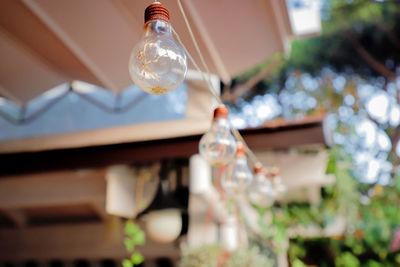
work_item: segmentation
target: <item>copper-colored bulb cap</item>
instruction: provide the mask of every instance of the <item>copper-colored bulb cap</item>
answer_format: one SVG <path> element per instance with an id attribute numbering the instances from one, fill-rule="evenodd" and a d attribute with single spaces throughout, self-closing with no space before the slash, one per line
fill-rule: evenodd
<path id="1" fill-rule="evenodd" d="M 245 151 L 245 147 L 243 143 L 241 142 L 237 142 L 237 147 L 236 156 L 244 156 L 246 155 Z"/>
<path id="2" fill-rule="evenodd" d="M 254 172 L 255 174 L 262 173 L 263 171 L 263 167 L 261 163 L 256 163 L 254 166 Z"/>
<path id="3" fill-rule="evenodd" d="M 228 117 L 229 110 L 228 109 L 226 106 L 221 106 L 217 107 L 214 111 L 214 117 L 213 115 L 214 120 L 221 118 L 223 118 L 227 119 Z"/>
<path id="4" fill-rule="evenodd" d="M 275 177 L 276 176 L 280 174 L 280 171 L 278 167 L 273 167 L 270 171 L 271 175 Z"/>
<path id="5" fill-rule="evenodd" d="M 163 20 L 167 22 L 169 22 L 170 17 L 169 15 L 169 11 L 164 5 L 159 2 L 156 2 L 151 4 L 146 8 L 144 17 L 145 23 L 146 24 L 154 20 Z"/>
<path id="6" fill-rule="evenodd" d="M 265 171 L 264 173 L 266 178 L 270 180 L 273 178 L 273 177 L 270 171 L 266 170 Z"/>

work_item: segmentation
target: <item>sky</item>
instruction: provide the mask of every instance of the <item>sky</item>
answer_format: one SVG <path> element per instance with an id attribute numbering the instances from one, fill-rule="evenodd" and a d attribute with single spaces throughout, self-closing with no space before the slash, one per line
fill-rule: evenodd
<path id="1" fill-rule="evenodd" d="M 321 31 L 321 18 L 320 14 L 321 4 L 321 0 L 287 0 L 289 13 L 289 16 L 294 34 L 299 35 L 307 35 L 317 33 Z"/>

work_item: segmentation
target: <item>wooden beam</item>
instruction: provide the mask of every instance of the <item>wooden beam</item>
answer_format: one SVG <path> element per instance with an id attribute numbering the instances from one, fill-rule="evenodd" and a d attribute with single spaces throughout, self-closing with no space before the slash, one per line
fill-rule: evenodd
<path id="1" fill-rule="evenodd" d="M 201 137 L 200 135 L 178 138 L 112 145 L 48 151 L 27 153 L 0 154 L 0 162 L 2 162 L 2 167 L 0 170 L 0 177 L 3 176 L 35 172 L 39 172 L 59 170 L 67 170 L 81 168 L 90 168 L 103 167 L 115 164 L 147 163 L 157 161 L 164 158 L 171 158 L 188 157 L 198 152 L 198 143 Z M 255 150 L 288 148 L 294 146 L 308 144 L 325 144 L 321 121 L 306 121 L 304 124 L 297 122 L 276 125 L 240 131 L 251 148 Z"/>
<path id="2" fill-rule="evenodd" d="M 23 228 L 26 226 L 27 220 L 26 216 L 25 215 L 21 210 L 17 209 L 5 210 L 7 209 L 3 209 L 2 208 L 1 213 L 11 221 L 18 227 L 16 228 Z"/>
<path id="3" fill-rule="evenodd" d="M 91 203 L 89 204 L 93 210 L 97 215 L 100 218 L 104 221 L 107 219 L 108 215 L 105 209 L 105 207 L 106 203 L 102 201 L 101 202 L 93 203 Z"/>
<path id="4" fill-rule="evenodd" d="M 21 176 L 3 177 L 0 181 L 0 208 L 3 210 L 10 210 L 22 208 L 55 206 L 60 205 L 91 203 L 98 205 L 105 202 L 105 198 L 106 184 L 103 170 L 93 170 L 82 173 L 82 172 L 65 171 L 34 174 L 29 174 Z"/>
<path id="5" fill-rule="evenodd" d="M 85 259 L 90 260 L 110 258 L 119 259 L 129 256 L 123 244 L 123 224 L 119 224 L 117 227 L 111 228 L 104 223 L 88 223 L 84 224 L 44 226 L 40 227 L 32 227 L 24 229 L 0 229 L 0 261 L 51 260 L 66 260 Z M 150 238 L 147 238 L 145 246 L 139 248 L 146 259 L 159 257 L 178 258 L 180 249 L 172 244 L 159 244 L 152 242 Z M 109 238 L 109 231 L 120 238 L 114 239 Z"/>

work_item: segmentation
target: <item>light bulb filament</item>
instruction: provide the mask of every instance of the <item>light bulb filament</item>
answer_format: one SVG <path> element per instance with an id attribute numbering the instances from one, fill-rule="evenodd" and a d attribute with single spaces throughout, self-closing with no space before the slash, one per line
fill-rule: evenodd
<path id="1" fill-rule="evenodd" d="M 142 78 L 140 79 L 144 80 L 146 79 L 146 75 L 148 74 L 152 76 L 153 76 L 154 79 L 159 79 L 158 75 L 153 71 L 152 70 L 147 64 L 145 60 L 145 58 L 146 58 L 144 54 L 145 53 L 145 49 L 144 51 L 139 51 L 137 58 L 139 61 L 142 68 L 141 73 L 142 71 Z"/>
<path id="2" fill-rule="evenodd" d="M 156 95 L 158 95 L 165 94 L 168 90 L 165 88 L 161 86 L 157 86 L 152 88 L 151 87 L 151 92 Z"/>

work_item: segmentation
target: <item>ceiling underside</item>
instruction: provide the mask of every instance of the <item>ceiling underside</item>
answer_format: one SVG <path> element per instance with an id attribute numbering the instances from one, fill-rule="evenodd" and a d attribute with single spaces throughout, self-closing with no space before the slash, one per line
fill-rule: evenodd
<path id="1" fill-rule="evenodd" d="M 141 36 L 143 25 L 143 10 L 153 1 L 111 0 L 1 0 L 0 4 L 0 56 L 3 62 L 0 66 L 0 95 L 22 104 L 61 83 L 80 80 L 97 85 L 117 93 L 132 84 L 127 68 L 130 51 Z M 196 1 L 190 0 L 182 0 L 183 4 L 203 53 L 212 73 L 216 74 L 224 81 L 228 81 L 234 76 L 284 50 L 285 42 L 291 34 L 291 30 L 285 1 L 277 0 L 253 0 L 249 1 L 209 0 Z M 170 9 L 171 23 L 197 62 L 200 62 L 188 33 L 176 0 L 166 0 L 162 2 Z"/>

